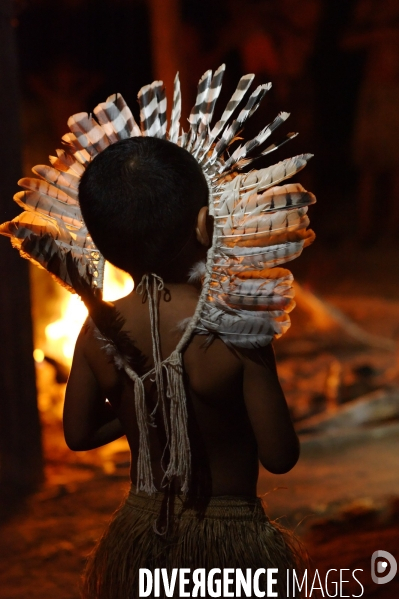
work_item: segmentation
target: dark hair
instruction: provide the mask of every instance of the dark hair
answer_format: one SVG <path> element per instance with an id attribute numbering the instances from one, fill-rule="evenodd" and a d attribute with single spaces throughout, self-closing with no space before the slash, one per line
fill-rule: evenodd
<path id="1" fill-rule="evenodd" d="M 152 137 L 135 137 L 114 143 L 93 159 L 83 175 L 79 187 L 79 199 L 84 220 L 95 244 L 106 259 L 115 265 L 133 275 L 154 272 L 163 276 L 163 267 L 181 253 L 193 232 L 199 210 L 208 203 L 208 186 L 201 168 L 192 155 L 172 142 Z"/>

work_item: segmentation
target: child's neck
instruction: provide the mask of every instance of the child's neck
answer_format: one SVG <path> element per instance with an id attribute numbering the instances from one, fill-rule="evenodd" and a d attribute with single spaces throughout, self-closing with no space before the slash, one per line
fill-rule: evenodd
<path id="1" fill-rule="evenodd" d="M 205 261 L 206 257 L 206 250 L 205 250 L 189 260 L 181 260 L 179 264 L 172 264 L 162 267 L 158 272 L 156 268 L 151 272 L 161 278 L 165 285 L 187 285 L 190 274 L 190 272 L 198 262 Z M 142 272 L 132 273 L 133 279 L 137 285 L 139 284 L 145 274 L 149 274 Z"/>

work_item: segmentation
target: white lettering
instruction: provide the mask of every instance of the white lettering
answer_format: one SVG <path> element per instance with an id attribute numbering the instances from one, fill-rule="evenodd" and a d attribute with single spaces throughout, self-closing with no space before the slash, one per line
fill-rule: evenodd
<path id="1" fill-rule="evenodd" d="M 163 568 L 162 568 L 161 572 L 162 576 L 162 580 L 165 592 L 166 597 L 173 597 L 176 581 L 178 572 L 178 568 L 173 568 L 171 578 L 169 584 L 167 569 Z"/>
<path id="2" fill-rule="evenodd" d="M 154 571 L 154 597 L 160 597 L 160 572 L 159 568 L 156 568 Z"/>
<path id="3" fill-rule="evenodd" d="M 305 570 L 301 584 L 300 586 L 299 583 L 296 572 L 297 571 L 293 570 L 293 587 L 292 585 L 293 592 L 293 596 L 294 598 L 296 594 L 295 583 L 298 589 L 298 591 L 302 591 L 303 584 L 304 586 L 305 584 L 305 592 L 304 596 L 308 598 L 307 587 L 307 570 Z M 295 582 L 294 581 L 295 578 Z"/>
<path id="4" fill-rule="evenodd" d="M 277 578 L 274 578 L 273 575 L 278 573 L 278 569 L 276 568 L 268 568 L 267 571 L 267 597 L 278 597 L 278 592 L 273 590 L 272 586 L 273 587 L 276 583 L 277 585 Z"/>
<path id="5" fill-rule="evenodd" d="M 342 576 L 342 572 L 346 570 L 349 571 L 349 569 L 340 569 L 340 597 L 350 597 L 350 595 L 343 595 L 342 583 L 349 582 L 348 580 L 343 580 Z"/>
<path id="6" fill-rule="evenodd" d="M 265 596 L 265 592 L 260 590 L 259 587 L 259 578 L 261 574 L 265 574 L 265 568 L 261 568 L 256 570 L 253 579 L 253 591 L 256 597 L 263 597 Z"/>
<path id="7" fill-rule="evenodd" d="M 220 597 L 221 595 L 221 580 L 219 579 L 214 580 L 214 578 L 215 574 L 219 574 L 221 573 L 221 569 L 217 568 L 212 568 L 214 569 L 211 569 L 208 575 L 208 581 L 207 586 L 209 595 L 212 597 Z M 213 582 L 214 586 L 212 587 Z"/>
<path id="8" fill-rule="evenodd" d="M 312 584 L 310 591 L 309 597 L 311 597 L 313 592 L 313 590 L 318 589 L 316 590 L 321 590 L 322 595 L 324 598 L 324 593 L 321 582 L 319 574 L 317 568 L 313 579 Z M 316 577 L 318 580 L 318 582 L 320 586 L 315 586 Z"/>
<path id="9" fill-rule="evenodd" d="M 200 596 L 205 598 L 206 590 L 206 572 L 203 568 L 201 569 L 195 569 L 193 572 L 193 582 L 194 584 L 192 593 L 192 597 L 198 597 L 198 591 L 200 588 Z"/>
<path id="10" fill-rule="evenodd" d="M 361 594 L 359 595 L 352 595 L 352 597 L 359 597 L 363 596 L 364 590 L 364 588 L 360 581 L 357 579 L 354 573 L 357 571 L 364 571 L 361 569 L 355 569 L 352 573 L 353 578 L 355 579 L 357 583 L 361 586 Z"/>
<path id="11" fill-rule="evenodd" d="M 186 574 L 189 574 L 191 570 L 187 568 L 180 568 L 179 571 L 179 593 L 180 597 L 191 597 L 191 593 L 189 591 L 185 591 L 184 587 L 188 585 L 190 581 L 186 576 Z"/>
<path id="12" fill-rule="evenodd" d="M 244 593 L 246 597 L 251 597 L 252 591 L 252 582 L 251 569 L 247 567 L 246 572 L 246 578 L 245 578 L 242 570 L 237 568 L 236 573 L 236 597 L 241 597 L 241 590 L 243 589 Z"/>
<path id="13" fill-rule="evenodd" d="M 335 594 L 333 595 L 329 594 L 328 587 L 328 577 L 330 572 L 333 571 L 337 572 L 337 569 L 329 569 L 326 574 L 325 581 L 325 589 L 328 597 L 337 597 L 338 593 L 338 583 L 335 581 L 331 583 L 334 585 L 335 585 Z"/>
<path id="14" fill-rule="evenodd" d="M 150 570 L 143 568 L 139 568 L 139 597 L 147 597 L 151 594 L 152 590 L 152 584 L 153 578 L 152 574 Z"/>
<path id="15" fill-rule="evenodd" d="M 234 597 L 234 592 L 229 590 L 229 586 L 233 585 L 234 583 L 234 579 L 229 575 L 234 574 L 234 569 L 232 568 L 224 568 L 223 571 L 223 597 Z"/>
<path id="16" fill-rule="evenodd" d="M 144 568 L 139 568 L 139 591 L 138 596 L 142 598 L 151 597 L 158 598 L 162 596 L 169 598 L 177 595 L 182 598 L 226 597 L 231 599 L 245 597 L 278 598 L 278 568 L 259 568 L 255 570 L 248 568 L 246 570 L 229 568 L 214 568 L 208 571 L 204 568 L 191 569 L 187 568 L 174 568 L 170 571 L 165 568 L 151 570 Z M 348 568 L 339 570 L 339 582 L 338 575 L 331 575 L 332 571 L 338 573 L 337 569 L 331 568 L 326 572 L 323 584 L 316 568 L 308 594 L 308 573 L 306 569 L 298 575 L 295 569 L 287 569 L 286 580 L 286 598 L 294 597 L 298 594 L 311 598 L 315 593 L 323 598 L 352 597 L 356 598 L 363 597 L 365 588 L 355 574 L 364 570 L 358 568 L 352 571 Z M 343 585 L 352 582 L 344 578 L 346 571 L 350 572 L 354 580 L 360 587 L 360 594 L 345 595 Z M 291 571 L 292 573 L 292 595 L 290 595 L 291 589 Z"/>

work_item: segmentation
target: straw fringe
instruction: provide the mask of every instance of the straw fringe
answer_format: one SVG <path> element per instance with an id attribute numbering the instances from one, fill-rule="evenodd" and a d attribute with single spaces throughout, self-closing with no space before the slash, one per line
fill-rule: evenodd
<path id="1" fill-rule="evenodd" d="M 286 569 L 295 569 L 298 575 L 305 569 L 304 552 L 296 538 L 277 523 L 268 521 L 259 498 L 221 497 L 210 498 L 207 508 L 202 512 L 186 506 L 180 497 L 175 497 L 171 517 L 173 525 L 169 527 L 166 535 L 159 535 L 154 532 L 154 525 L 168 506 L 167 494 L 158 493 L 151 497 L 131 491 L 122 507 L 116 512 L 112 521 L 90 557 L 84 575 L 81 599 L 137 599 L 139 569 L 171 568 L 205 568 L 208 573 L 211 568 L 251 568 L 253 573 L 258 568 L 278 568 L 280 575 L 278 582 L 279 598 L 286 598 Z"/>

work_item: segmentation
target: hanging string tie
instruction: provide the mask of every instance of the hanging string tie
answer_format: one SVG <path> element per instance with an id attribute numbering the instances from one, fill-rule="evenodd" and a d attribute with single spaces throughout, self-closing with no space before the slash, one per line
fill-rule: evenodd
<path id="1" fill-rule="evenodd" d="M 143 296 L 143 302 L 148 299 L 149 305 L 152 344 L 155 380 L 156 384 L 158 397 L 156 405 L 150 417 L 153 419 L 158 405 L 161 404 L 165 429 L 167 445 L 169 441 L 169 427 L 167 415 L 163 374 L 162 371 L 162 358 L 160 346 L 159 327 L 159 292 L 164 289 L 164 282 L 162 278 L 154 273 L 148 273 L 143 276 L 141 281 L 137 288 L 137 293 Z"/>
<path id="2" fill-rule="evenodd" d="M 139 448 L 137 464 L 137 491 L 144 491 L 152 495 L 156 490 L 153 479 L 150 450 L 149 426 L 155 426 L 155 415 L 157 408 L 161 405 L 166 442 L 162 458 L 162 466 L 164 475 L 161 486 L 170 490 L 173 479 L 180 478 L 181 491 L 184 495 L 188 494 L 191 469 L 191 453 L 188 432 L 188 417 L 182 353 L 187 342 L 192 333 L 193 324 L 186 331 L 175 350 L 168 358 L 162 361 L 159 331 L 159 294 L 164 288 L 164 283 L 161 277 L 153 273 L 145 274 L 135 291 L 143 296 L 143 302 L 148 300 L 149 308 L 154 368 L 141 377 L 131 368 L 127 360 L 118 351 L 114 344 L 104 338 L 106 352 L 112 355 L 117 366 L 125 371 L 134 384 L 135 409 L 139 433 Z M 144 382 L 148 378 L 156 383 L 158 397 L 154 410 L 149 413 L 146 398 Z M 164 467 L 166 456 L 168 456 L 166 465 Z"/>
<path id="3" fill-rule="evenodd" d="M 182 355 L 180 351 L 175 350 L 163 364 L 166 376 L 167 384 L 167 396 L 169 400 L 170 420 L 170 442 L 169 447 L 170 457 L 168 466 L 164 476 L 163 484 L 173 479 L 173 477 L 180 477 L 181 481 L 181 490 L 184 495 L 188 492 L 191 469 L 191 454 L 190 443 L 188 435 L 188 417 L 186 395 L 185 387 L 184 387 Z"/>

